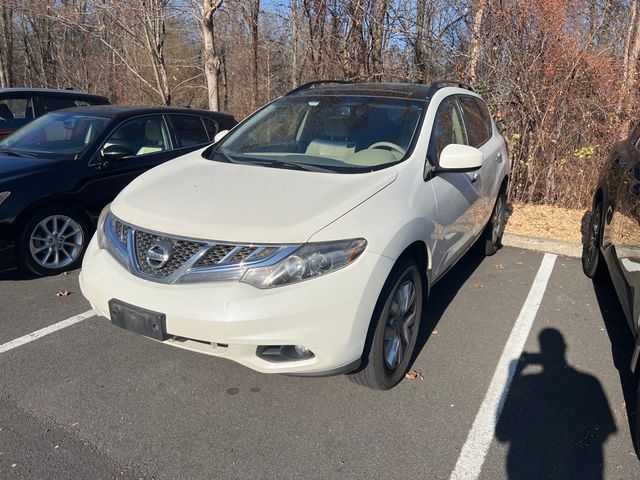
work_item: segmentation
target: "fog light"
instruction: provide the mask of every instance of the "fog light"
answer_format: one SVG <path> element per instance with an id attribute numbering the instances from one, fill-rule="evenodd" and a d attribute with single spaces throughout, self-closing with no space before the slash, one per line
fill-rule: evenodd
<path id="1" fill-rule="evenodd" d="M 307 360 L 314 357 L 313 352 L 307 347 L 299 345 L 282 345 L 280 346 L 258 346 L 256 352 L 257 356 L 270 362 L 281 362 Z"/>
<path id="2" fill-rule="evenodd" d="M 311 351 L 307 347 L 299 345 L 294 345 L 294 349 L 297 355 L 303 358 L 307 358 L 311 353 Z"/>

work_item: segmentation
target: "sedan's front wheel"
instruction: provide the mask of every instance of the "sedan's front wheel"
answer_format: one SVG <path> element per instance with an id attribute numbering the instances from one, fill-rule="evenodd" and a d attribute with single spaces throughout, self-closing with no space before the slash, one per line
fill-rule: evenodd
<path id="1" fill-rule="evenodd" d="M 382 390 L 389 389 L 401 381 L 405 374 L 414 351 L 419 329 L 422 310 L 423 294 L 423 278 L 416 263 L 409 259 L 401 259 L 392 271 L 379 297 L 372 319 L 374 330 L 372 336 L 368 339 L 363 358 L 363 365 L 359 371 L 349 374 L 349 378 L 356 383 L 375 389 Z"/>
<path id="2" fill-rule="evenodd" d="M 53 207 L 42 210 L 31 217 L 22 228 L 17 244 L 18 260 L 21 267 L 41 276 L 54 275 L 79 267 L 89 236 L 88 223 L 82 214 L 73 210 L 62 207 Z"/>

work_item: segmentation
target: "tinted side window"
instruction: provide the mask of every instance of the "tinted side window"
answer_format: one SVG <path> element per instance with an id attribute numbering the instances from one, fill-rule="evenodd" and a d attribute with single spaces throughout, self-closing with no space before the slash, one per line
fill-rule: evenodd
<path id="1" fill-rule="evenodd" d="M 29 120 L 34 119 L 33 102 L 31 97 L 24 97 L 20 98 L 12 98 L 0 100 L 0 121 L 24 120 L 25 119 Z"/>
<path id="2" fill-rule="evenodd" d="M 442 102 L 438 108 L 433 126 L 429 148 L 429 153 L 431 157 L 436 163 L 439 162 L 441 152 L 448 144 L 460 144 L 465 145 L 467 144 L 461 112 L 454 97 L 449 97 Z"/>
<path id="3" fill-rule="evenodd" d="M 46 112 L 48 112 L 78 106 L 72 98 L 50 97 L 41 97 L 42 103 Z"/>
<path id="4" fill-rule="evenodd" d="M 192 115 L 184 115 L 172 114 L 170 117 L 178 142 L 178 147 L 187 147 L 201 144 L 205 144 L 210 141 L 200 116 Z"/>
<path id="5" fill-rule="evenodd" d="M 215 136 L 219 130 L 218 125 L 216 122 L 211 119 L 207 117 L 201 117 L 203 122 L 205 125 L 207 133 L 209 137 L 209 141 L 213 142 Z"/>
<path id="6" fill-rule="evenodd" d="M 152 116 L 144 116 L 126 121 L 117 128 L 109 137 L 103 146 L 105 148 L 112 145 L 116 145 L 126 147 L 132 152 L 131 155 L 143 155 L 165 151 L 170 149 L 171 145 L 168 131 L 166 125 L 162 116 L 158 115 Z"/>
<path id="7" fill-rule="evenodd" d="M 491 132 L 487 124 L 486 119 L 475 97 L 465 96 L 460 96 L 459 100 L 463 110 L 466 128 L 469 144 L 474 147 L 479 147 L 488 141 L 491 136 Z"/>

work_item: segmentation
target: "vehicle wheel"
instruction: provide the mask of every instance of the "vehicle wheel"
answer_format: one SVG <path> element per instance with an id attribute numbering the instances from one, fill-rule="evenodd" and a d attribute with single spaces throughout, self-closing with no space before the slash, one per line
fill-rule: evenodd
<path id="1" fill-rule="evenodd" d="M 601 251 L 602 237 L 603 203 L 600 200 L 595 206 L 592 213 L 588 228 L 587 237 L 583 246 L 582 259 L 583 272 L 590 278 L 601 278 L 605 275 L 606 265 Z"/>
<path id="2" fill-rule="evenodd" d="M 22 268 L 42 276 L 59 274 L 65 271 L 71 270 L 79 266 L 87 244 L 89 240 L 89 223 L 81 213 L 64 207 L 50 207 L 42 210 L 31 217 L 20 231 L 17 246 L 18 262 Z"/>
<path id="3" fill-rule="evenodd" d="M 372 330 L 363 354 L 363 365 L 360 370 L 347 376 L 355 383 L 379 390 L 388 390 L 401 381 L 405 374 L 412 357 L 418 335 L 421 317 L 423 296 L 423 279 L 416 263 L 410 259 L 401 259 L 393 269 L 382 290 L 372 317 Z"/>
<path id="4" fill-rule="evenodd" d="M 490 256 L 496 253 L 501 246 L 502 239 L 506 223 L 506 194 L 501 191 L 498 196 L 490 219 L 476 244 L 476 250 L 480 253 L 486 256 Z"/>
<path id="5" fill-rule="evenodd" d="M 635 431 L 634 433 L 635 437 L 635 441 L 634 446 L 635 444 L 636 454 L 640 460 L 640 378 L 638 378 L 637 398 L 636 402 L 635 417 Z"/>

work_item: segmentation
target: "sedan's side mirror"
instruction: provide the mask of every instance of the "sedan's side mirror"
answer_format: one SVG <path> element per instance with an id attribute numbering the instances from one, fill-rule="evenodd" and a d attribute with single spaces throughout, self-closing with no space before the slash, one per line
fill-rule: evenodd
<path id="1" fill-rule="evenodd" d="M 135 153 L 129 148 L 125 146 L 119 145 L 110 145 L 102 149 L 101 154 L 102 162 L 109 163 L 120 160 L 126 157 L 133 156 Z"/>
<path id="2" fill-rule="evenodd" d="M 229 131 L 230 130 L 222 130 L 217 133 L 214 138 L 214 143 L 216 143 L 226 136 Z"/>
<path id="3" fill-rule="evenodd" d="M 470 172 L 478 169 L 482 166 L 483 158 L 483 153 L 478 149 L 470 146 L 457 144 L 449 144 L 441 152 L 439 161 L 438 170 L 443 171 Z"/>

